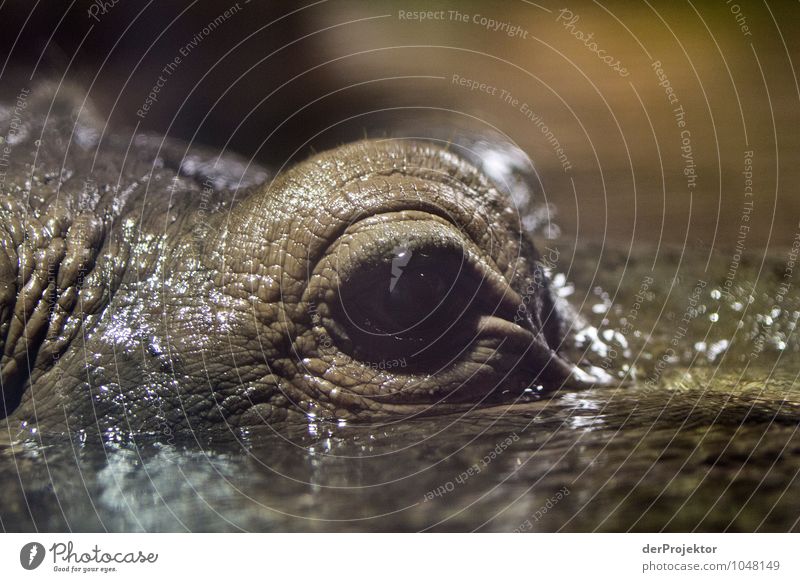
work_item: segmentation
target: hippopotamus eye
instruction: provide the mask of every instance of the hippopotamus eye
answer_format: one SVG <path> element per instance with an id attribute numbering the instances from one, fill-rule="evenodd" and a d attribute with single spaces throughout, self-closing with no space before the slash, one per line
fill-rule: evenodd
<path id="1" fill-rule="evenodd" d="M 418 333 L 439 327 L 447 316 L 456 315 L 452 309 L 463 295 L 459 280 L 465 265 L 455 257 L 422 251 L 414 252 L 409 249 L 401 249 L 393 256 L 387 280 L 386 273 L 376 273 L 383 281 L 379 280 L 361 307 L 365 317 L 372 320 L 376 331 L 393 334 L 413 333 L 416 327 Z"/>
<path id="2" fill-rule="evenodd" d="M 432 350 L 442 353 L 444 344 L 450 344 L 448 336 L 458 328 L 475 303 L 480 281 L 463 252 L 454 248 L 415 249 L 411 247 L 397 246 L 380 261 L 361 268 L 341 284 L 339 291 L 340 309 L 339 320 L 345 319 L 348 330 L 348 335 L 358 355 L 370 360 L 386 357 L 408 357 L 421 356 Z"/>

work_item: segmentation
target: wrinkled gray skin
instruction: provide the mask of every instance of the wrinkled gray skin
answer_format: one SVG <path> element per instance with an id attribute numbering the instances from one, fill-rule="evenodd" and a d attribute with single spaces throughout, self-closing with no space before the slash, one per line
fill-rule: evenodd
<path id="1" fill-rule="evenodd" d="M 429 143 L 405 140 L 364 141 L 322 153 L 282 173 L 277 179 L 230 156 L 220 156 L 157 137 L 111 135 L 85 111 L 75 120 L 82 103 L 41 93 L 29 96 L 23 110 L 13 104 L 0 113 L 0 132 L 7 137 L 2 189 L 0 231 L 0 338 L 3 396 L 10 433 L 92 430 L 138 433 L 248 427 L 316 417 L 357 420 L 447 412 L 517 398 L 542 384 L 545 391 L 576 383 L 581 373 L 557 353 L 568 323 L 554 305 L 534 247 L 521 233 L 518 216 L 508 197 L 456 154 Z M 356 313 L 383 298 L 394 277 L 399 286 L 408 255 L 426 261 L 400 303 L 405 310 L 431 311 L 431 294 L 413 297 L 439 269 L 435 261 L 457 259 L 459 277 L 442 297 L 459 305 L 449 312 L 450 329 L 394 337 L 375 330 L 357 331 L 376 312 Z"/>

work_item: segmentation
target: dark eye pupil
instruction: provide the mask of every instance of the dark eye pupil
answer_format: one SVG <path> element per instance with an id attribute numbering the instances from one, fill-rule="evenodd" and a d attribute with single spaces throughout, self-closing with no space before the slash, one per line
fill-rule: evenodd
<path id="1" fill-rule="evenodd" d="M 424 264 L 427 261 L 415 261 L 411 260 L 400 273 L 393 272 L 389 287 L 386 292 L 384 303 L 387 313 L 396 324 L 403 329 L 425 324 L 426 319 L 433 316 L 436 311 L 442 308 L 448 299 L 447 295 L 456 291 L 453 278 L 448 279 L 448 274 L 441 270 L 437 271 Z"/>
<path id="2" fill-rule="evenodd" d="M 378 269 L 364 270 L 354 281 L 358 282 L 356 286 L 345 285 L 342 295 L 342 304 L 352 321 L 363 331 L 369 334 L 392 337 L 396 339 L 419 339 L 438 334 L 452 324 L 455 315 L 453 311 L 461 302 L 464 265 L 464 257 L 450 250 L 433 251 L 396 247 Z"/>
<path id="3" fill-rule="evenodd" d="M 417 363 L 448 358 L 451 351 L 459 349 L 459 338 L 469 338 L 468 334 L 460 333 L 470 325 L 472 310 L 471 305 L 479 291 L 481 282 L 475 275 L 474 268 L 462 249 L 450 247 L 419 248 L 412 245 L 399 246 L 389 250 L 379 262 L 367 263 L 344 280 L 339 292 L 339 311 L 337 319 L 346 325 L 342 338 L 344 346 L 352 350 L 355 357 L 369 361 L 384 359 L 388 357 L 409 357 Z"/>

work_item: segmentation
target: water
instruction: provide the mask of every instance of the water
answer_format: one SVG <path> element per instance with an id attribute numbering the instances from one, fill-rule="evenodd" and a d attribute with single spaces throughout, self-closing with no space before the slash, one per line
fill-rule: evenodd
<path id="1" fill-rule="evenodd" d="M 796 382 L 800 359 L 794 330 L 800 310 L 797 294 L 776 292 L 785 276 L 786 252 L 739 266 L 733 283 L 726 286 L 729 260 L 697 258 L 689 262 L 662 250 L 656 261 L 651 249 L 637 258 L 584 244 L 578 252 L 563 243 L 547 242 L 559 251 L 560 291 L 591 324 L 583 346 L 585 360 L 621 379 L 619 385 L 557 395 L 541 401 L 380 426 L 311 424 L 278 433 L 268 428 L 242 435 L 198 436 L 163 444 L 144 437 L 101 441 L 89 436 L 0 445 L 0 474 L 5 475 L 0 514 L 4 531 L 363 531 L 628 531 L 799 531 L 800 397 Z M 606 339 L 604 346 L 588 340 L 590 335 Z"/>

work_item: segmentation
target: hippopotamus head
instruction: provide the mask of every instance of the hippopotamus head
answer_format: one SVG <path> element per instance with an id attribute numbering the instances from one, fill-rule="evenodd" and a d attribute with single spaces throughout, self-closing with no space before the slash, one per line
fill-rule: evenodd
<path id="1" fill-rule="evenodd" d="M 304 161 L 274 177 L 236 158 L 193 148 L 159 137 L 112 137 L 99 144 L 91 121 L 75 115 L 69 103 L 47 107 L 51 121 L 34 116 L 26 134 L 37 154 L 37 172 L 61 180 L 31 179 L 24 155 L 15 155 L 6 182 L 32 183 L 32 193 L 13 188 L 4 190 L 1 267 L 4 279 L 0 316 L 4 416 L 17 426 L 69 431 L 91 427 L 129 432 L 186 430 L 219 426 L 245 427 L 312 418 L 352 420 L 439 413 L 528 398 L 566 386 L 584 385 L 590 379 L 563 356 L 573 318 L 553 297 L 545 270 L 504 184 L 496 184 L 449 146 L 411 139 L 368 140 L 342 146 Z M 63 136 L 73 137 L 64 153 Z"/>

